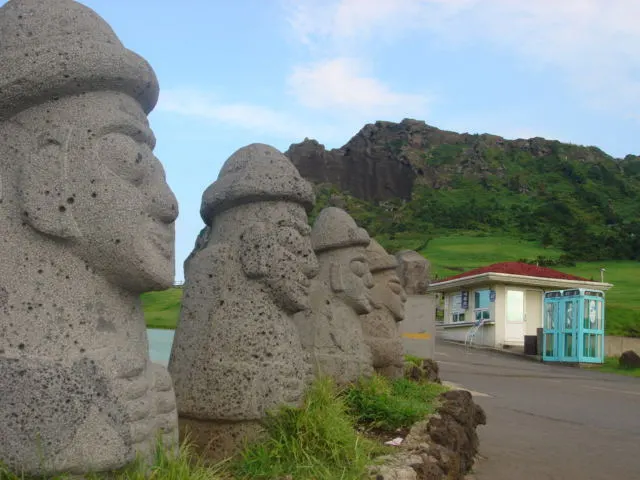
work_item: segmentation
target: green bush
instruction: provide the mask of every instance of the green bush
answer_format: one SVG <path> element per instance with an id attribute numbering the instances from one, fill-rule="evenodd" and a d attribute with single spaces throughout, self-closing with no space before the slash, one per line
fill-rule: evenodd
<path id="1" fill-rule="evenodd" d="M 262 479 L 281 478 L 289 475 L 297 480 L 314 479 L 361 479 L 373 454 L 379 447 L 356 432 L 352 418 L 348 415 L 344 401 L 340 397 L 334 384 L 329 378 L 317 379 L 309 391 L 302 408 L 283 408 L 267 417 L 265 428 L 268 436 L 267 440 L 248 447 L 231 469 L 238 479 Z"/>
<path id="2" fill-rule="evenodd" d="M 357 423 L 365 428 L 391 432 L 401 428 L 407 428 L 424 417 L 434 412 L 437 406 L 437 397 L 447 389 L 441 385 L 433 383 L 417 383 L 404 378 L 392 381 L 380 376 L 375 376 L 369 379 L 362 379 L 354 386 L 346 390 L 344 397 L 350 413 L 355 419 Z"/>

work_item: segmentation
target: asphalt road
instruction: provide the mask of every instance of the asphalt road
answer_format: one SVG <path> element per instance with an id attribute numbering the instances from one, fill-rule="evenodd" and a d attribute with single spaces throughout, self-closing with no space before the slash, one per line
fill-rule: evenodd
<path id="1" fill-rule="evenodd" d="M 479 427 L 481 458 L 474 469 L 475 477 L 479 480 L 640 480 L 640 379 L 600 373 L 576 368 L 538 363 L 498 353 L 474 350 L 468 351 L 456 345 L 437 343 L 436 354 L 442 379 L 472 391 L 475 401 L 485 409 L 488 419 L 487 425 Z"/>

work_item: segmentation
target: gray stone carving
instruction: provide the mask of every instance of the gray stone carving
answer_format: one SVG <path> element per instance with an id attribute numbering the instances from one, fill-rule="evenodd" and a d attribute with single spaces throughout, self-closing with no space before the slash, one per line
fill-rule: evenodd
<path id="1" fill-rule="evenodd" d="M 208 227 L 199 237 L 194 250 L 185 265 L 185 283 L 182 310 L 171 353 L 169 368 L 175 383 L 181 430 L 189 434 L 200 451 L 209 458 L 216 459 L 235 452 L 242 442 L 256 439 L 260 432 L 258 422 L 265 417 L 265 413 L 282 405 L 299 405 L 311 376 L 292 316 L 307 307 L 310 281 L 318 272 L 317 260 L 312 250 L 307 215 L 315 200 L 311 185 L 304 180 L 286 157 L 274 148 L 261 144 L 253 144 L 237 150 L 225 163 L 217 180 L 203 194 L 201 215 Z"/>
<path id="2" fill-rule="evenodd" d="M 16 472 L 51 477 L 58 472 L 84 473 L 112 470 L 153 451 L 159 435 L 170 446 L 177 441 L 177 417 L 171 379 L 165 369 L 149 362 L 146 330 L 139 298 L 141 292 L 170 287 L 174 276 L 174 221 L 178 213 L 176 199 L 167 185 L 162 167 L 151 151 L 155 142 L 146 117 L 157 101 L 158 84 L 153 70 L 141 57 L 123 47 L 111 28 L 92 10 L 70 0 L 11 0 L 0 8 L 0 300 L 0 461 Z"/>
<path id="3" fill-rule="evenodd" d="M 429 261 L 416 251 L 408 250 L 403 250 L 395 254 L 398 261 L 398 275 L 405 290 L 408 295 L 418 295 L 426 293 L 428 287 L 431 279 L 431 266 Z"/>
<path id="4" fill-rule="evenodd" d="M 315 374 L 330 376 L 340 385 L 355 381 L 361 376 L 370 376 L 373 372 L 371 350 L 365 341 L 359 316 L 371 312 L 373 308 L 369 292 L 374 283 L 366 260 L 366 248 L 370 242 L 370 237 L 364 229 L 358 227 L 353 219 L 344 211 L 335 207 L 328 207 L 321 211 L 313 227 L 311 237 L 320 267 L 320 274 L 312 281 L 311 294 L 311 310 L 298 313 L 295 318 L 302 341 Z"/>
<path id="5" fill-rule="evenodd" d="M 398 264 L 397 259 L 393 256 L 388 254 L 376 240 L 372 239 L 366 251 L 367 262 L 373 277 L 374 285 L 371 294 L 373 301 L 374 309 L 371 313 L 361 316 L 362 324 L 366 342 L 371 349 L 373 357 L 373 365 L 376 372 L 390 378 L 401 378 L 404 373 L 404 352 L 398 324 L 404 317 L 404 304 L 407 298 L 396 272 Z"/>

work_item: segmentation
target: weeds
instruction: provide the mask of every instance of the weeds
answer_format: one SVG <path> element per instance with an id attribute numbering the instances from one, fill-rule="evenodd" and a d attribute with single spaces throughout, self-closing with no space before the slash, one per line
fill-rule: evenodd
<path id="1" fill-rule="evenodd" d="M 437 405 L 436 397 L 448 389 L 441 385 L 433 383 L 416 383 L 404 378 L 392 381 L 380 376 L 375 376 L 369 379 L 361 379 L 357 384 L 346 391 L 344 397 L 350 413 L 355 419 L 358 424 L 366 428 L 392 432 L 402 428 L 407 428 L 427 415 L 433 413 Z"/>
<path id="2" fill-rule="evenodd" d="M 312 479 L 335 479 L 352 480 L 361 479 L 377 447 L 374 443 L 360 436 L 354 428 L 353 420 L 347 413 L 345 405 L 331 379 L 324 378 L 316 381 L 309 391 L 302 408 L 283 408 L 268 417 L 265 423 L 268 439 L 245 450 L 232 469 L 237 478 L 246 479 L 258 479 L 281 478 L 288 475 L 297 480 Z"/>

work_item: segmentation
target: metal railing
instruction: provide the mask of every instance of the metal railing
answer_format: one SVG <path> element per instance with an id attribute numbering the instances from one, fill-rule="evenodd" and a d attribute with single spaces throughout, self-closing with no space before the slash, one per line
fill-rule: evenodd
<path id="1" fill-rule="evenodd" d="M 471 347 L 475 338 L 477 334 L 484 325 L 487 319 L 481 319 L 479 322 L 475 323 L 473 327 L 469 329 L 470 330 L 466 333 L 465 340 L 465 348 L 467 349 Z"/>

